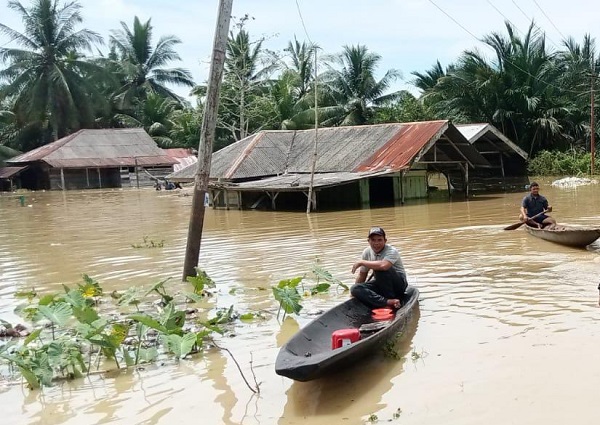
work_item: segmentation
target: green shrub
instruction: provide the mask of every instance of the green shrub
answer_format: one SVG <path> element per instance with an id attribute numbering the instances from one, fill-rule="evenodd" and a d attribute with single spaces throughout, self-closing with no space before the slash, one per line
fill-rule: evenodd
<path id="1" fill-rule="evenodd" d="M 529 173 L 533 175 L 552 175 L 556 176 L 563 175 L 576 176 L 584 174 L 590 174 L 591 168 L 591 154 L 583 151 L 573 149 L 565 152 L 557 151 L 541 151 L 533 158 L 529 161 L 528 168 Z M 598 157 L 596 156 L 596 165 L 598 162 Z"/>

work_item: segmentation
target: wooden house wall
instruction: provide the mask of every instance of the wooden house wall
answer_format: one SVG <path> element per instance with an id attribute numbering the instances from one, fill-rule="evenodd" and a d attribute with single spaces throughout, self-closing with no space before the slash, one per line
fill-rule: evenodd
<path id="1" fill-rule="evenodd" d="M 138 187 L 138 179 L 139 181 L 139 187 L 150 187 L 155 185 L 157 178 L 164 182 L 166 176 L 173 172 L 173 168 L 169 166 L 164 167 L 144 167 L 144 169 L 140 168 L 136 171 L 135 167 L 124 167 L 120 170 L 122 186 L 125 187 Z"/>

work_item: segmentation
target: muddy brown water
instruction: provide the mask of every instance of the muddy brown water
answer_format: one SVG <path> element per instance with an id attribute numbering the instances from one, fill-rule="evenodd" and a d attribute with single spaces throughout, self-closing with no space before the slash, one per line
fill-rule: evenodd
<path id="1" fill-rule="evenodd" d="M 360 365 L 330 378 L 301 384 L 274 374 L 274 363 L 279 347 L 317 312 L 344 300 L 348 294 L 334 293 L 304 299 L 301 314 L 281 322 L 272 317 L 248 324 L 236 323 L 233 336 L 221 340 L 248 373 L 251 361 L 262 392 L 254 396 L 246 386 L 230 356 L 216 350 L 176 364 L 148 365 L 144 369 L 97 375 L 37 391 L 0 381 L 1 424 L 154 424 L 189 423 L 218 424 L 363 424 L 376 415 L 380 423 L 425 424 L 499 424 L 597 423 L 597 388 L 600 381 L 598 284 L 600 280 L 600 243 L 582 249 L 567 248 L 534 238 L 522 230 L 502 231 L 503 227 L 514 222 L 523 193 L 480 196 L 467 202 L 414 203 L 395 208 L 320 213 L 207 210 L 200 264 L 218 284 L 218 294 L 209 303 L 209 308 L 234 306 L 238 312 L 277 309 L 269 288 L 280 280 L 307 273 L 316 260 L 339 279 L 352 283 L 351 265 L 365 245 L 367 228 L 377 224 L 387 229 L 389 242 L 400 249 L 411 282 L 421 290 L 420 309 L 398 346 L 399 360 L 375 354 Z M 60 291 L 62 282 L 73 286 L 84 272 L 98 280 L 106 291 L 123 290 L 133 285 L 149 285 L 169 276 L 179 279 L 182 266 L 192 197 L 150 190 L 27 193 L 23 208 L 15 194 L 0 195 L 0 318 L 16 322 L 14 291 L 35 287 L 40 292 Z M 600 185 L 558 190 L 543 180 L 542 191 L 555 207 L 553 215 L 563 224 L 600 225 Z M 130 245 L 142 243 L 144 235 L 156 242 L 164 240 L 164 248 L 134 248 Z"/>

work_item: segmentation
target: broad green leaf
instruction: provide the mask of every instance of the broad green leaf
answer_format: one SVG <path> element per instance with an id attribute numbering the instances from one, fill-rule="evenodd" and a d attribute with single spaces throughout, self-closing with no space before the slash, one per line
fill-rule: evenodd
<path id="1" fill-rule="evenodd" d="M 246 313 L 239 316 L 240 320 L 245 321 L 250 321 L 254 319 L 255 318 L 255 314 L 251 313 Z"/>
<path id="2" fill-rule="evenodd" d="M 78 291 L 74 289 L 70 289 L 63 298 L 66 302 L 70 304 L 72 307 L 81 309 L 87 306 L 86 300 L 85 299 L 83 295 Z"/>
<path id="3" fill-rule="evenodd" d="M 176 310 L 173 303 L 169 303 L 163 311 L 159 319 L 160 323 L 167 329 L 168 333 L 179 333 L 185 322 L 185 312 L 181 310 Z"/>
<path id="4" fill-rule="evenodd" d="M 25 339 L 23 343 L 24 346 L 26 346 L 31 342 L 39 337 L 42 331 L 42 329 L 36 329 L 28 335 Z"/>
<path id="5" fill-rule="evenodd" d="M 141 348 L 139 354 L 139 361 L 144 362 L 151 362 L 157 359 L 159 355 L 159 354 L 158 350 L 154 347 L 149 347 L 151 348 Z"/>
<path id="6" fill-rule="evenodd" d="M 74 317 L 82 323 L 90 324 L 94 322 L 100 318 L 97 312 L 93 307 L 86 306 L 82 308 L 74 307 L 73 312 Z"/>
<path id="7" fill-rule="evenodd" d="M 299 313 L 302 308 L 300 304 L 301 297 L 296 288 L 287 286 L 282 288 L 273 288 L 274 293 L 275 297 L 279 302 L 281 307 L 287 314 L 295 313 L 295 314 Z"/>
<path id="8" fill-rule="evenodd" d="M 31 369 L 25 367 L 19 366 L 19 370 L 27 382 L 29 386 L 29 388 L 34 389 L 40 388 L 40 383 L 38 379 Z"/>
<path id="9" fill-rule="evenodd" d="M 202 325 L 210 331 L 213 332 L 223 335 L 225 332 L 225 330 L 220 327 L 215 325 L 208 322 L 203 322 Z"/>
<path id="10" fill-rule="evenodd" d="M 159 282 L 154 284 L 146 293 L 145 296 L 147 296 L 156 291 L 158 293 L 162 296 L 162 295 L 166 293 L 164 286 L 165 283 L 171 279 L 170 277 Z"/>
<path id="11" fill-rule="evenodd" d="M 46 295 L 41 298 L 40 299 L 38 303 L 41 306 L 45 306 L 49 305 L 53 303 L 56 297 L 54 294 L 48 294 L 50 295 Z"/>
<path id="12" fill-rule="evenodd" d="M 169 352 L 173 353 L 177 358 L 182 358 L 189 354 L 196 343 L 197 338 L 197 334 L 193 332 L 189 332 L 181 336 L 173 334 L 169 335 L 163 336 L 163 340 Z"/>
<path id="13" fill-rule="evenodd" d="M 61 358 L 63 354 L 63 345 L 58 341 L 51 341 L 47 346 L 47 350 L 46 350 L 48 358 L 48 363 L 52 366 L 61 366 Z"/>
<path id="14" fill-rule="evenodd" d="M 294 278 L 282 280 L 278 283 L 277 288 L 282 288 L 289 287 L 296 288 L 303 279 L 304 278 L 303 276 L 299 276 Z"/>
<path id="15" fill-rule="evenodd" d="M 28 304 L 20 304 L 14 309 L 15 314 L 16 314 L 29 321 L 33 321 L 35 317 L 38 313 L 38 308 L 30 305 Z"/>
<path id="16" fill-rule="evenodd" d="M 318 293 L 322 293 L 327 292 L 331 285 L 328 283 L 320 283 L 313 288 L 312 287 L 311 294 L 313 295 Z"/>
<path id="17" fill-rule="evenodd" d="M 38 309 L 40 316 L 49 320 L 54 324 L 61 327 L 65 326 L 67 322 L 68 322 L 72 315 L 72 311 L 71 306 L 64 302 L 60 302 L 55 304 L 51 306 L 40 305 Z"/>
<path id="18" fill-rule="evenodd" d="M 149 328 L 154 329 L 162 333 L 168 333 L 168 331 L 165 326 L 164 326 L 156 320 L 150 316 L 145 314 L 134 314 L 129 316 L 130 319 L 141 323 Z"/>
<path id="19" fill-rule="evenodd" d="M 200 295 L 193 293 L 184 293 L 184 295 L 186 298 L 188 300 L 194 303 L 200 302 L 203 301 L 204 297 L 201 295 Z"/>
<path id="20" fill-rule="evenodd" d="M 315 275 L 318 279 L 322 279 L 331 284 L 339 285 L 346 290 L 350 288 L 340 280 L 336 278 L 328 271 L 318 265 L 314 265 L 312 270 Z"/>
<path id="21" fill-rule="evenodd" d="M 130 367 L 135 365 L 135 362 L 131 355 L 126 347 L 122 347 L 122 351 L 123 357 L 127 366 Z"/>
<path id="22" fill-rule="evenodd" d="M 142 289 L 134 286 L 127 289 L 118 299 L 118 305 L 136 305 L 140 303 L 140 299 L 144 296 Z"/>

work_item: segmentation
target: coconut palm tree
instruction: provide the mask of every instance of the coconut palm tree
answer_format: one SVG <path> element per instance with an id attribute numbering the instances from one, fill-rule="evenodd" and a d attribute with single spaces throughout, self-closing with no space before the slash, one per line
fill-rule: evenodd
<path id="1" fill-rule="evenodd" d="M 20 32 L 0 23 L 0 32 L 10 38 L 19 48 L 6 47 L 0 48 L 0 61 L 9 65 L 0 72 L 0 81 L 6 82 L 0 95 L 13 98 L 14 110 L 18 122 L 22 124 L 35 121 L 40 122 L 54 138 L 61 137 L 84 126 L 93 124 L 94 108 L 101 100 L 95 97 L 97 92 L 91 82 L 81 76 L 86 73 L 100 72 L 97 66 L 82 56 L 81 52 L 90 51 L 94 46 L 102 43 L 101 37 L 94 32 L 84 29 L 76 29 L 77 25 L 82 23 L 81 6 L 75 1 L 61 5 L 55 0 L 35 0 L 28 9 L 18 1 L 10 0 L 7 7 L 20 15 L 24 25 L 24 31 Z"/>
<path id="2" fill-rule="evenodd" d="M 220 95 L 220 110 L 218 127 L 230 134 L 233 140 L 239 140 L 254 132 L 266 127 L 271 128 L 274 123 L 272 119 L 265 123 L 265 107 L 269 108 L 270 104 L 268 97 L 270 81 L 268 77 L 275 68 L 275 61 L 264 57 L 262 47 L 263 40 L 252 41 L 248 31 L 244 30 L 243 25 L 239 25 L 239 31 L 235 33 L 231 32 L 227 45 L 224 74 L 224 80 Z"/>
<path id="3" fill-rule="evenodd" d="M 167 87 L 168 84 L 190 87 L 194 85 L 190 72 L 182 68 L 163 68 L 174 60 L 182 60 L 173 47 L 182 42 L 177 37 L 170 35 L 161 37 L 155 47 L 152 46 L 152 29 L 150 19 L 143 24 L 136 15 L 131 30 L 125 22 L 121 22 L 122 30 L 113 30 L 110 39 L 110 48 L 115 50 L 121 82 L 121 86 L 114 95 L 118 106 L 121 110 L 133 108 L 137 101 L 143 101 L 152 92 L 172 99 L 182 104 L 183 100 Z"/>
<path id="4" fill-rule="evenodd" d="M 324 120 L 320 119 L 323 126 L 341 125 L 357 125 L 368 124 L 372 121 L 375 106 L 397 99 L 400 95 L 399 91 L 386 94 L 393 82 L 400 77 L 399 71 L 392 69 L 387 71 L 378 82 L 374 76 L 378 65 L 381 60 L 381 56 L 368 50 L 366 46 L 359 45 L 355 46 L 344 46 L 341 54 L 330 59 L 333 64 L 323 77 L 324 87 L 324 100 L 328 106 L 319 108 L 319 116 Z M 339 69 L 334 68 L 337 64 Z"/>

